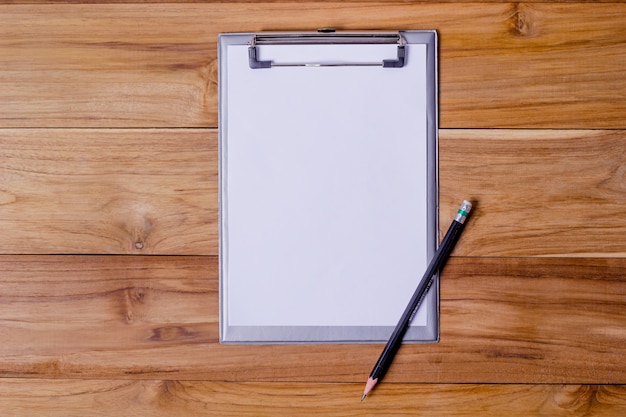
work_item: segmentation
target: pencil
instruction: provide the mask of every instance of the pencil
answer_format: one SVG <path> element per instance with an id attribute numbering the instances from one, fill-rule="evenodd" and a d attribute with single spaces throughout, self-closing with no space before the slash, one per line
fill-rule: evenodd
<path id="1" fill-rule="evenodd" d="M 401 345 L 404 336 L 414 315 L 431 285 L 437 272 L 443 267 L 459 237 L 463 228 L 466 219 L 472 207 L 471 203 L 465 200 L 462 204 L 455 218 L 449 228 L 442 242 L 429 265 L 392 334 L 368 378 L 361 400 L 362 402 L 370 392 L 385 375 L 392 362 L 394 357 Z"/>

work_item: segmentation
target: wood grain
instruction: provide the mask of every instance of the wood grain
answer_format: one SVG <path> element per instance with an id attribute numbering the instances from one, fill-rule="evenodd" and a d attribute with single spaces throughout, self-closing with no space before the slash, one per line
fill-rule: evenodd
<path id="1" fill-rule="evenodd" d="M 463 198 L 475 200 L 475 209 L 455 253 L 461 255 L 502 256 L 626 256 L 626 245 L 622 237 L 626 231 L 626 223 L 620 220 L 626 203 L 626 131 L 472 130 L 443 130 L 440 135 L 440 220 L 445 228 Z"/>
<path id="2" fill-rule="evenodd" d="M 0 242 L 0 253 L 23 253 L 218 254 L 217 174 L 217 130 L 175 129 L 88 130 L 80 129 L 2 129 L 0 133 L 0 222 L 4 237 Z M 462 199 L 471 199 L 476 204 L 468 227 L 455 251 L 456 256 L 625 256 L 626 248 L 622 237 L 626 232 L 626 225 L 619 221 L 626 203 L 626 130 L 553 131 L 549 130 L 450 130 L 440 131 L 440 226 L 445 229 Z"/>
<path id="3" fill-rule="evenodd" d="M 443 128 L 545 127 L 550 128 L 625 128 L 626 102 L 626 33 L 623 29 L 626 4 L 568 3 L 467 3 L 460 7 L 451 3 L 387 2 L 383 7 L 373 2 L 296 2 L 247 3 L 213 2 L 180 5 L 174 4 L 96 4 L 4 5 L 0 14 L 0 127 L 215 127 L 217 123 L 217 33 L 272 30 L 314 30 L 320 27 L 335 27 L 342 30 L 438 29 L 440 37 L 440 121 Z"/>
<path id="4" fill-rule="evenodd" d="M 218 340 L 218 266 L 216 257 L 74 256 L 4 256 L 0 256 L 0 331 L 4 336 L 0 349 L 0 376 L 112 378 L 147 378 L 254 381 L 363 382 L 379 354 L 382 345 L 219 345 Z M 437 344 L 403 346 L 385 381 L 437 383 L 626 383 L 626 365 L 623 360 L 626 319 L 622 313 L 626 305 L 626 259 L 594 258 L 452 258 L 441 279 L 441 341 Z"/>
<path id="5" fill-rule="evenodd" d="M 8 416 L 19 415 L 72 416 L 76 415 L 107 416 L 131 415 L 170 416 L 273 416 L 318 415 L 344 417 L 355 416 L 445 416 L 504 415 L 512 417 L 543 416 L 555 417 L 600 415 L 619 417 L 626 411 L 626 386 L 500 385 L 444 385 L 386 384 L 364 402 L 359 402 L 359 391 L 363 389 L 361 384 L 310 384 L 206 382 L 161 380 L 145 381 L 99 380 L 58 380 L 0 379 L 0 408 Z"/>
<path id="6" fill-rule="evenodd" d="M 81 253 L 194 254 L 217 253 L 217 143 L 214 133 L 200 130 L 148 130 L 14 129 L 0 129 L 0 228 L 3 232 L 0 247 L 1 253 Z"/>
<path id="7" fill-rule="evenodd" d="M 60 3 L 65 4 L 134 4 L 157 3 L 181 3 L 185 4 L 192 3 L 221 3 L 225 0 L 64 0 L 60 2 L 56 0 L 1 0 L 0 4 L 56 4 Z M 625 0 L 558 0 L 562 3 L 587 3 L 591 2 L 600 3 L 621 3 Z M 347 3 L 375 3 L 383 5 L 387 4 L 398 3 L 400 0 L 343 0 Z M 477 3 L 472 0 L 438 0 L 437 3 Z M 250 3 L 255 0 L 228 0 L 229 3 Z M 288 3 L 311 3 L 312 0 L 289 0 Z M 285 3 L 285 0 L 263 0 L 264 3 Z M 480 3 L 501 3 L 503 0 L 481 0 Z M 545 3 L 545 0 L 528 0 L 523 3 Z M 338 0 L 313 0 L 318 3 L 327 2 L 336 3 Z M 404 3 L 419 2 L 422 0 L 404 0 Z"/>
<path id="8" fill-rule="evenodd" d="M 623 243 L 626 172 L 626 3 L 620 2 L 438 2 L 384 0 L 342 1 L 172 1 L 0 0 L 0 395 L 2 416 L 201 416 L 384 415 L 473 416 L 624 416 L 626 409 L 626 366 L 625 361 L 626 248 Z M 365 379 L 382 345 L 306 345 L 228 346 L 218 344 L 217 183 L 217 33 L 270 30 L 313 30 L 320 27 L 354 30 L 438 29 L 439 36 L 440 148 L 440 220 L 444 229 L 463 197 L 477 203 L 469 224 L 441 278 L 441 343 L 403 346 L 387 377 L 363 404 L 358 401 Z"/>

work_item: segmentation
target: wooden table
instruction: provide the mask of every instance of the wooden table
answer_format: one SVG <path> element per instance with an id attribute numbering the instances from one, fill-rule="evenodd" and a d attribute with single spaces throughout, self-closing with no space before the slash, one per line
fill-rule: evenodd
<path id="1" fill-rule="evenodd" d="M 0 404 L 1 415 L 294 416 L 310 415 L 545 416 L 624 415 L 626 408 L 626 198 L 626 3 L 550 3 L 346 1 L 159 3 L 61 3 L 5 0 L 0 6 Z M 438 29 L 440 36 L 440 218 L 451 219 L 460 199 L 469 197 L 477 203 L 469 225 L 441 277 L 441 343 L 403 346 L 386 379 L 364 403 L 359 402 L 364 383 L 381 345 L 227 346 L 218 343 L 217 114 L 217 33 L 224 32 L 315 29 L 321 27 L 353 30 Z"/>

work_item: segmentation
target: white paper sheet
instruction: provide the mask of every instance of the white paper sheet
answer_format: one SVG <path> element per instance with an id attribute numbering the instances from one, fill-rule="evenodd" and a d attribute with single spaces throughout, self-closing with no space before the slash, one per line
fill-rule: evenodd
<path id="1" fill-rule="evenodd" d="M 229 45 L 227 69 L 227 131 L 228 141 L 224 144 L 222 210 L 226 219 L 223 240 L 223 269 L 227 279 L 223 294 L 228 326 L 395 326 L 427 266 L 427 206 L 426 45 L 412 45 L 404 68 L 358 67 L 279 67 L 268 69 L 249 69 L 247 45 Z M 396 58 L 396 45 L 281 45 L 260 47 L 260 58 L 278 62 L 311 61 L 337 62 L 347 60 L 377 61 Z M 426 325 L 426 306 L 425 302 L 413 320 L 413 325 Z"/>

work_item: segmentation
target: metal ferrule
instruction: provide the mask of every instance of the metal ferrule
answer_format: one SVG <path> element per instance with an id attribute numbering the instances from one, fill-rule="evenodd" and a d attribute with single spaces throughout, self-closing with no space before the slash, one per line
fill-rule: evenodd
<path id="1" fill-rule="evenodd" d="M 472 208 L 472 204 L 468 201 L 464 200 L 454 220 L 462 224 L 464 224 L 465 221 L 468 215 Z"/>

